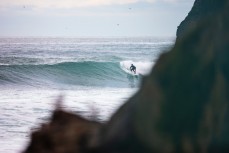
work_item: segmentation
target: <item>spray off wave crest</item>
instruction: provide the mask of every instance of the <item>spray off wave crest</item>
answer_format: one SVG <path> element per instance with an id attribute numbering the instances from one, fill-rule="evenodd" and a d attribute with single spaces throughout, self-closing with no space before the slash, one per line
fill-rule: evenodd
<path id="1" fill-rule="evenodd" d="M 84 62 L 67 62 L 52 64 L 30 65 L 0 65 L 0 84 L 21 84 L 33 86 L 64 86 L 62 85 L 69 86 L 73 85 L 88 86 L 93 86 L 116 87 L 124 87 L 128 85 L 129 81 L 127 77 L 128 73 L 127 74 L 129 65 L 132 63 L 136 65 L 138 72 L 144 75 L 148 73 L 152 64 L 153 63 L 139 62 L 126 61 L 118 62 L 98 62 L 86 61 Z"/>
<path id="2" fill-rule="evenodd" d="M 120 66 L 122 70 L 129 74 L 134 74 L 130 72 L 130 68 L 131 64 L 135 65 L 136 67 L 136 74 L 139 75 L 148 75 L 150 71 L 152 66 L 154 65 L 154 62 L 136 62 L 132 61 L 128 60 L 130 61 L 124 61 L 120 62 Z"/>

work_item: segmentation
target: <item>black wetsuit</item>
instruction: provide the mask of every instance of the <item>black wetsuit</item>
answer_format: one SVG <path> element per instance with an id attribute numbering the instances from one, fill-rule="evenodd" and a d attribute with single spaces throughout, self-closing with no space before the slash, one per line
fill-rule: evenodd
<path id="1" fill-rule="evenodd" d="M 133 64 L 132 66 L 131 64 L 130 71 L 134 71 L 135 74 L 136 72 L 136 68 Z"/>

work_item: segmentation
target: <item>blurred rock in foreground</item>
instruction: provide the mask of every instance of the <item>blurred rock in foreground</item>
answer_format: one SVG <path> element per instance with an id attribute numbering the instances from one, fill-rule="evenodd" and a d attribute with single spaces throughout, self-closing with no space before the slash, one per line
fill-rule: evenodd
<path id="1" fill-rule="evenodd" d="M 215 13 L 212 17 L 207 20 L 200 22 L 192 32 L 177 41 L 173 49 L 169 52 L 162 54 L 150 75 L 144 78 L 140 90 L 119 109 L 107 123 L 101 124 L 83 119 L 73 114 L 59 110 L 55 111 L 50 123 L 45 124 L 42 128 L 32 134 L 32 139 L 25 153 L 224 153 L 229 152 L 229 49 L 229 0 L 227 2 L 219 13 Z"/>

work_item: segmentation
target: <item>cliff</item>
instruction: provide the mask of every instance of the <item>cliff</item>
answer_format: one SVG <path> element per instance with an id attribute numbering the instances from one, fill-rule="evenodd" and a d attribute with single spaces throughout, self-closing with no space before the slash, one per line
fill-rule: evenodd
<path id="1" fill-rule="evenodd" d="M 184 36 L 186 32 L 190 31 L 195 28 L 198 24 L 198 23 L 211 17 L 218 12 L 223 9 L 223 8 L 226 4 L 227 0 L 196 0 L 191 10 L 186 18 L 181 23 L 178 27 L 177 32 L 177 37 L 178 39 L 183 37 Z"/>
<path id="2" fill-rule="evenodd" d="M 142 152 L 147 153 L 224 153 L 229 152 L 229 69 L 229 0 L 226 1 L 220 1 L 224 6 L 218 11 L 204 20 L 197 21 L 195 28 L 185 36 L 177 41 L 171 51 L 165 53 L 161 55 L 150 75 L 143 78 L 143 82 L 139 91 L 124 104 L 112 117 L 107 123 L 102 124 L 92 121 L 85 120 L 78 116 L 61 110 L 55 111 L 50 122 L 45 124 L 31 135 L 31 141 L 24 153 L 138 153 Z M 194 4 L 201 2 L 197 0 Z M 208 0 L 209 3 L 214 1 Z"/>

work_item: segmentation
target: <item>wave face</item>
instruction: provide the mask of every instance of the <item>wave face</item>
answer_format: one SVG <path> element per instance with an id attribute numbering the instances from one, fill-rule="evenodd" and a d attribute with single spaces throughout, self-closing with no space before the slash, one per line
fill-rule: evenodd
<path id="1" fill-rule="evenodd" d="M 50 65 L 51 64 L 33 65 L 1 65 L 0 68 L 1 73 L 0 78 L 0 85 L 9 84 L 14 84 L 36 86 L 51 86 L 56 85 L 61 86 L 66 85 L 95 86 L 119 87 L 125 87 L 129 85 L 130 78 L 129 74 L 125 71 L 121 65 L 124 64 L 128 67 L 128 63 L 135 63 L 130 61 L 116 62 L 93 62 L 87 61 L 89 62 L 67 62 L 54 64 Z"/>
<path id="2" fill-rule="evenodd" d="M 122 78 L 124 74 L 119 71 L 119 67 L 117 63 L 107 62 L 108 63 L 102 62 L 67 62 L 63 63 L 49 65 L 43 64 L 45 65 L 2 65 L 0 68 L 1 73 L 0 84 L 11 83 L 21 84 L 38 85 L 42 85 L 47 84 L 45 85 L 60 84 L 75 85 L 98 86 L 102 86 L 107 83 L 111 85 L 113 81 L 117 83 L 118 81 L 120 84 L 124 81 Z"/>
<path id="3" fill-rule="evenodd" d="M 129 68 L 132 63 L 137 67 L 138 74 L 145 75 L 149 73 L 154 62 L 158 57 L 162 50 L 171 46 L 172 40 L 156 39 L 145 37 L 147 38 L 66 38 L 0 38 L 0 86 L 17 85 L 40 87 L 69 88 L 80 86 L 105 87 L 131 87 L 138 82 L 140 77 L 131 75 Z"/>

